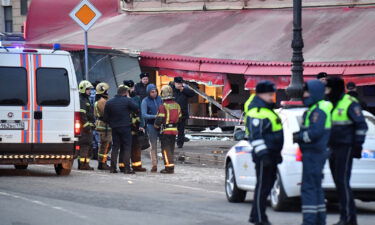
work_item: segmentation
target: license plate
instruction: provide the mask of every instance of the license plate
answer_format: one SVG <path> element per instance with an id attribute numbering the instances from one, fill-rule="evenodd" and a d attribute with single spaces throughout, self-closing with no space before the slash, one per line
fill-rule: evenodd
<path id="1" fill-rule="evenodd" d="M 5 123 L 0 123 L 0 130 L 24 130 L 25 128 L 24 122 L 14 123 L 7 122 Z"/>

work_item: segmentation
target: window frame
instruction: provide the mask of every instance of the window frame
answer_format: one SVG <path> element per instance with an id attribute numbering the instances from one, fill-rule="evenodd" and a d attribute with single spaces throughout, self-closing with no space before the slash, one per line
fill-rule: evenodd
<path id="1" fill-rule="evenodd" d="M 36 92 L 35 90 L 36 96 L 33 96 L 36 98 L 36 102 L 38 106 L 45 107 L 68 107 L 70 106 L 72 101 L 71 96 L 70 83 L 69 74 L 67 69 L 62 67 L 38 67 L 35 72 L 35 82 Z M 38 90 L 38 71 L 41 69 L 61 69 L 65 71 L 67 75 L 68 96 L 68 104 L 64 105 L 41 105 L 39 101 Z"/>
<path id="2" fill-rule="evenodd" d="M 28 72 L 26 68 L 25 67 L 17 66 L 0 66 L 0 68 L 18 68 L 24 71 L 25 72 L 25 76 L 26 80 L 25 85 L 26 89 L 23 90 L 26 90 L 26 100 L 25 104 L 21 105 L 15 105 L 1 104 L 0 102 L 0 107 L 8 106 L 11 107 L 22 107 L 27 106 L 30 100 L 29 97 L 29 89 L 28 85 L 29 81 Z"/>

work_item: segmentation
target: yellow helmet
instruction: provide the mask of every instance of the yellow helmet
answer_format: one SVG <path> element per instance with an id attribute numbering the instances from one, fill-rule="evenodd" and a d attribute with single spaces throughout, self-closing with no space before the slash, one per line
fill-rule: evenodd
<path id="1" fill-rule="evenodd" d="M 173 88 L 172 90 L 171 86 L 167 85 L 164 85 L 161 89 L 161 97 L 163 100 L 172 99 L 173 99 Z"/>
<path id="2" fill-rule="evenodd" d="M 101 82 L 103 83 L 99 83 L 96 87 L 96 94 L 103 94 L 107 91 L 108 91 L 110 87 L 109 86 L 107 83 Z"/>
<path id="3" fill-rule="evenodd" d="M 93 86 L 89 81 L 85 80 L 84 80 L 80 82 L 79 85 L 79 92 L 83 94 L 85 93 L 87 89 L 92 88 L 93 88 Z"/>

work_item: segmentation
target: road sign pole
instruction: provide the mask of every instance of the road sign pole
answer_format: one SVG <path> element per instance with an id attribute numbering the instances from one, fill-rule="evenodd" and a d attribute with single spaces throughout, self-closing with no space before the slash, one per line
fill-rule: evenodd
<path id="1" fill-rule="evenodd" d="M 88 57 L 88 33 L 86 30 L 84 33 L 85 38 L 84 36 L 84 48 L 85 58 L 84 56 L 85 64 L 85 79 L 88 80 L 89 80 L 89 74 Z"/>

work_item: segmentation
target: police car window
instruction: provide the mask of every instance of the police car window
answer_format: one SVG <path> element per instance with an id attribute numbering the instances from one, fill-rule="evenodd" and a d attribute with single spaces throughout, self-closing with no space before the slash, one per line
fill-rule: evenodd
<path id="1" fill-rule="evenodd" d="M 0 67 L 0 105 L 7 106 L 23 106 L 27 104 L 28 100 L 27 91 L 28 93 L 27 82 L 27 72 L 25 68 L 21 67 Z"/>
<path id="2" fill-rule="evenodd" d="M 68 106 L 70 103 L 70 94 L 68 74 L 67 70 L 62 68 L 38 68 L 36 73 L 37 89 L 37 101 L 38 105 L 43 106 Z"/>

